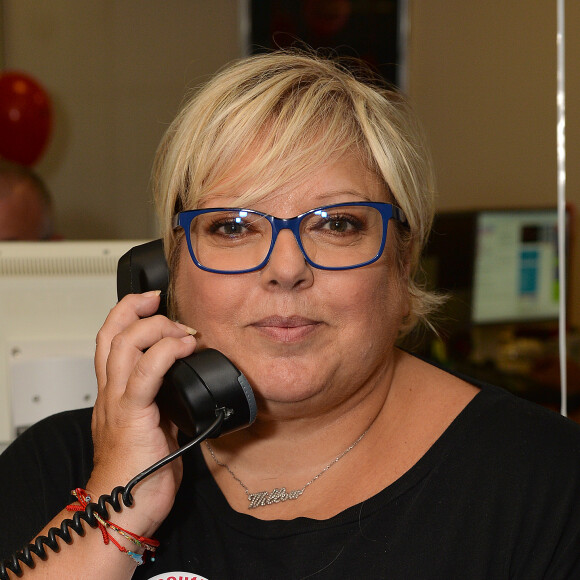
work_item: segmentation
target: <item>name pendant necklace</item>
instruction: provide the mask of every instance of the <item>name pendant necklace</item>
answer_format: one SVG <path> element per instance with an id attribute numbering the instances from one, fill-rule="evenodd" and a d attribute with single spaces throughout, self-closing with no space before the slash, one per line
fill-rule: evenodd
<path id="1" fill-rule="evenodd" d="M 271 491 L 250 492 L 248 488 L 226 463 L 219 460 L 216 456 L 208 440 L 204 442 L 212 458 L 217 465 L 226 469 L 235 481 L 239 483 L 246 493 L 249 502 L 248 509 L 254 509 L 259 507 L 263 507 L 291 500 L 296 500 L 303 494 L 308 487 L 316 481 L 334 465 L 338 462 L 353 449 L 354 449 L 367 433 L 370 429 L 370 425 L 348 448 L 341 453 L 300 489 L 291 491 L 287 491 L 286 487 L 275 488 Z"/>

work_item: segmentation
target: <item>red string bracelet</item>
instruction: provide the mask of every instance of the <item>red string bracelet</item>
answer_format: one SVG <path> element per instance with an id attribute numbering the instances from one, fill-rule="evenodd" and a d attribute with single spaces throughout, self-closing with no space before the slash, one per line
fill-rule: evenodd
<path id="1" fill-rule="evenodd" d="M 116 541 L 114 537 L 112 537 L 107 528 L 112 529 L 138 546 L 145 549 L 145 553 L 151 552 L 151 561 L 155 560 L 154 554 L 159 544 L 157 540 L 137 535 L 119 526 L 108 520 L 105 520 L 95 512 L 94 513 L 105 544 L 113 543 L 121 552 L 126 553 L 139 565 L 144 564 L 143 555 L 129 550 Z M 65 507 L 69 511 L 84 511 L 91 501 L 91 497 L 85 489 L 77 488 L 70 493 L 77 498 L 78 504 L 74 503 Z"/>

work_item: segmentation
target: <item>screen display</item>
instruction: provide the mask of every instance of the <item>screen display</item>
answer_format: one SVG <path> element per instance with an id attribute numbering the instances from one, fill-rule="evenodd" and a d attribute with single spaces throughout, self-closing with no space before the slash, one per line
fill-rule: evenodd
<path id="1" fill-rule="evenodd" d="M 559 308 L 557 210 L 482 211 L 478 213 L 476 223 L 475 257 L 473 279 L 472 318 L 473 323 L 494 323 L 558 319 Z"/>

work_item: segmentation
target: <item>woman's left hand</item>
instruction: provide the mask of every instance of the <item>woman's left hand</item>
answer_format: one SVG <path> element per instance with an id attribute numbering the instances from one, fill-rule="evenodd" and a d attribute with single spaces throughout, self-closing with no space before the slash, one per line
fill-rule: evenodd
<path id="1" fill-rule="evenodd" d="M 192 354 L 196 343 L 186 327 L 159 315 L 152 316 L 159 305 L 159 296 L 152 292 L 141 295 L 128 295 L 113 308 L 98 335 L 95 362 L 99 391 L 93 414 L 94 469 L 87 485 L 88 491 L 95 495 L 110 493 L 115 486 L 125 485 L 136 475 L 161 459 L 177 448 L 177 428 L 160 414 L 155 399 L 165 374 L 176 359 Z M 181 480 L 181 460 L 176 460 L 144 480 L 134 488 L 135 506 L 131 511 L 136 519 L 131 530 L 147 536 L 160 524 L 170 511 Z"/>

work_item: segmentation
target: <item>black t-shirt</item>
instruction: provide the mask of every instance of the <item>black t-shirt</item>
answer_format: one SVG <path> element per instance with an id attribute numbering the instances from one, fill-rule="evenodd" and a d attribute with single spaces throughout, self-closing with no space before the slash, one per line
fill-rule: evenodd
<path id="1" fill-rule="evenodd" d="M 184 457 L 184 478 L 172 512 L 154 536 L 161 541 L 156 560 L 138 568 L 133 577 L 138 580 L 154 578 L 189 580 L 202 577 L 212 580 L 231 579 L 425 579 L 580 579 L 580 427 L 550 411 L 519 399 L 498 388 L 485 386 L 415 466 L 379 494 L 325 521 L 303 518 L 287 521 L 263 521 L 231 509 L 206 467 L 198 447 Z M 0 557 L 5 557 L 32 539 L 45 524 L 70 501 L 70 489 L 85 485 L 91 470 L 90 409 L 57 415 L 32 427 L 0 456 Z"/>

